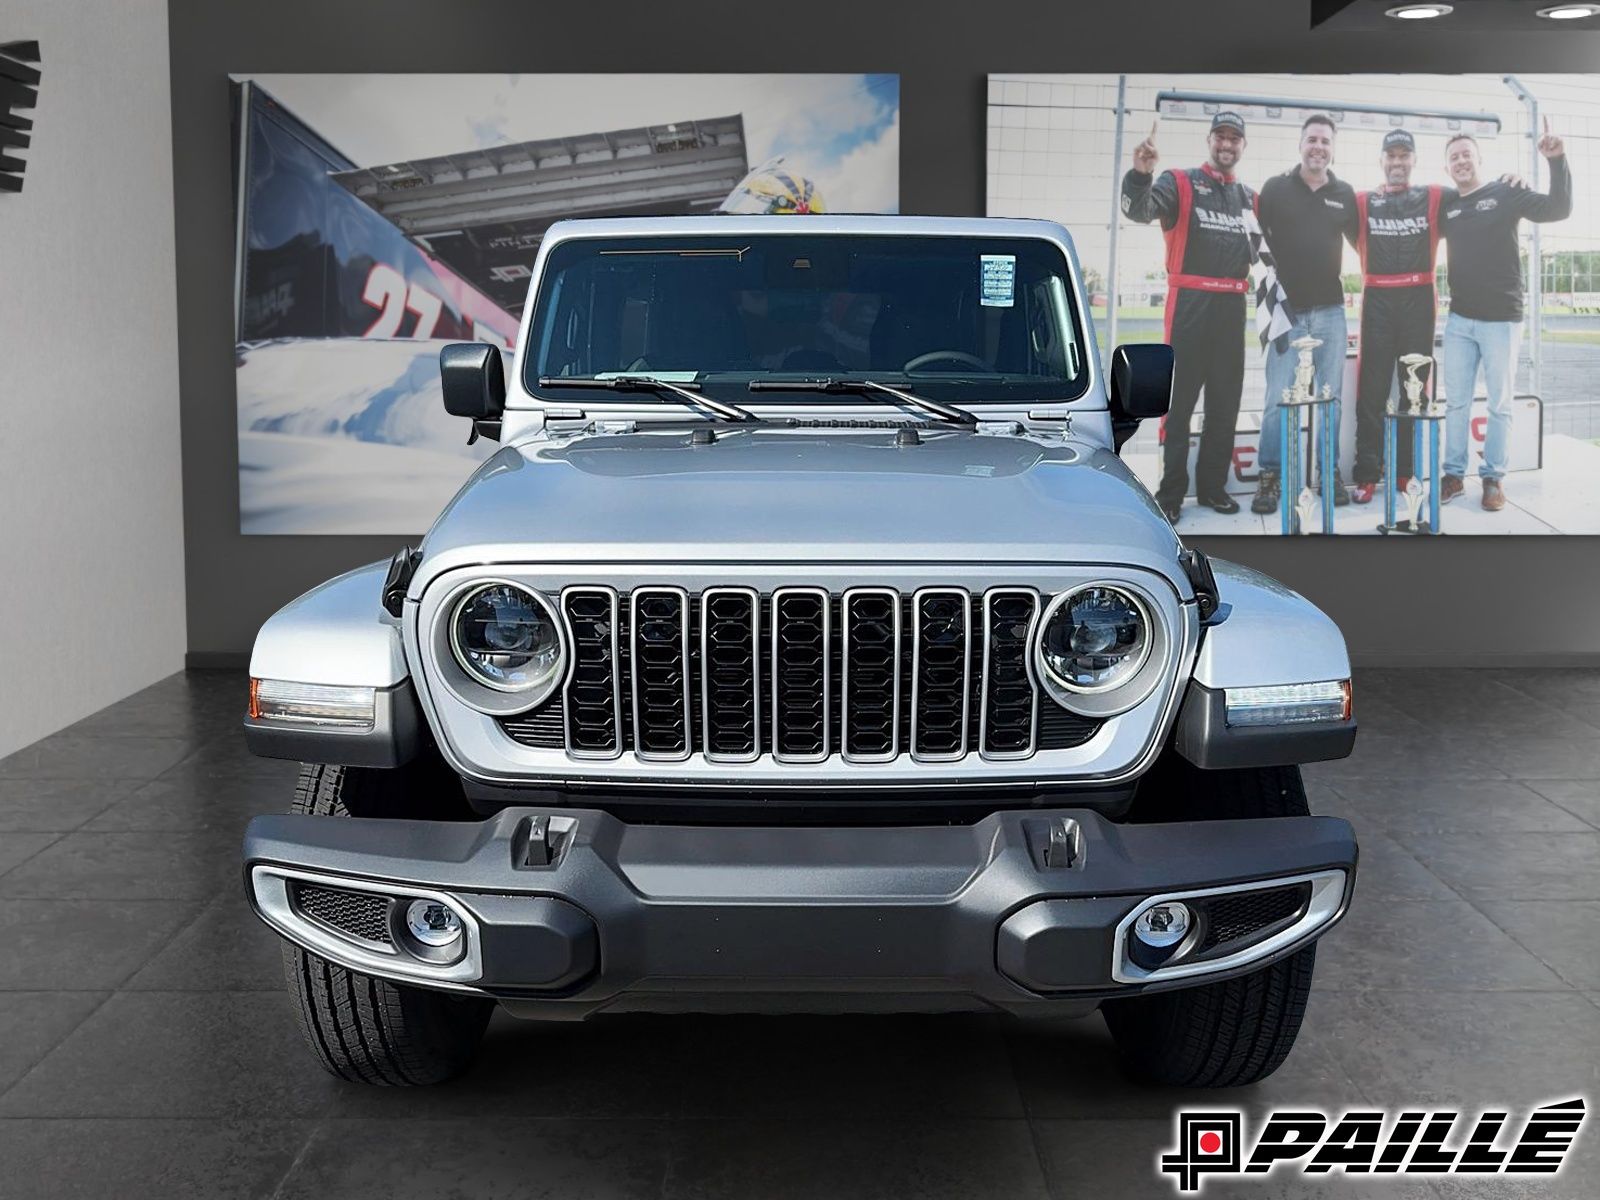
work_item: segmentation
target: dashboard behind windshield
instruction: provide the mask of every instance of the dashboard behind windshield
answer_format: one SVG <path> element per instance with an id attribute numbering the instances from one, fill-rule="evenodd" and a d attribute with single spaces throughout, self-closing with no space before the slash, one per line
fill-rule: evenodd
<path id="1" fill-rule="evenodd" d="M 570 404 L 577 390 L 562 389 L 558 380 L 633 374 L 685 383 L 750 404 L 795 401 L 781 391 L 749 395 L 749 382 L 845 377 L 878 379 L 956 403 L 1057 401 L 1078 397 L 1088 385 L 1087 357 L 1067 260 L 1059 247 L 1045 239 L 954 236 L 815 235 L 798 232 L 759 236 L 684 238 L 572 239 L 554 247 L 544 268 L 524 366 L 526 387 L 537 396 Z M 860 403 L 859 397 L 811 395 L 807 403 Z"/>

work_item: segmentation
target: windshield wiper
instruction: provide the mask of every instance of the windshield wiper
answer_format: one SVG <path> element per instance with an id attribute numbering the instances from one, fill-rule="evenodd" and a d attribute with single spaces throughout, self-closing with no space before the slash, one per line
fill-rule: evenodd
<path id="1" fill-rule="evenodd" d="M 540 388 L 570 387 L 577 388 L 601 388 L 620 391 L 672 392 L 695 406 L 709 411 L 725 420 L 758 423 L 765 420 L 749 410 L 699 394 L 696 383 L 676 384 L 647 375 L 635 374 L 604 377 L 539 377 L 537 383 Z"/>
<path id="2" fill-rule="evenodd" d="M 970 412 L 901 390 L 872 379 L 823 378 L 784 381 L 767 379 L 752 380 L 747 386 L 750 391 L 812 391 L 830 393 L 856 393 L 866 395 L 885 394 L 942 420 L 964 425 L 975 425 L 978 419 Z"/>

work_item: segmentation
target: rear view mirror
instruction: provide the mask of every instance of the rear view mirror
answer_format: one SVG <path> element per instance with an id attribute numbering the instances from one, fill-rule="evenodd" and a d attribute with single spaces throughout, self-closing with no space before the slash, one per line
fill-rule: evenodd
<path id="1" fill-rule="evenodd" d="M 1111 357 L 1109 406 L 1115 443 L 1118 448 L 1130 437 L 1141 420 L 1163 417 L 1169 411 L 1174 369 L 1174 353 L 1171 345 L 1157 343 L 1118 346 Z"/>
<path id="2" fill-rule="evenodd" d="M 506 386 L 502 357 L 498 348 L 488 342 L 449 344 L 440 351 L 440 375 L 444 406 L 449 414 L 473 420 L 474 428 L 469 444 L 481 434 L 498 440 L 500 421 L 505 408 Z"/>

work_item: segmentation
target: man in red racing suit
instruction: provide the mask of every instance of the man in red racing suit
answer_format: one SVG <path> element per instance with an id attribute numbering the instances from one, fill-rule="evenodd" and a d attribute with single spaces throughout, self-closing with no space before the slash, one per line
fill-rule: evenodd
<path id="1" fill-rule="evenodd" d="M 1214 115 L 1208 137 L 1209 160 L 1200 167 L 1168 170 L 1156 176 L 1155 130 L 1134 149 L 1133 165 L 1121 184 L 1121 209 L 1130 219 L 1143 223 L 1159 220 L 1167 242 L 1165 334 L 1175 353 L 1175 373 L 1163 444 L 1163 466 L 1156 499 L 1168 518 L 1176 523 L 1188 485 L 1187 463 L 1191 420 L 1203 389 L 1205 397 L 1204 425 L 1196 467 L 1196 502 L 1222 513 L 1236 513 L 1240 506 L 1226 493 L 1244 374 L 1248 277 L 1252 259 L 1250 235 L 1256 193 L 1232 174 L 1245 147 L 1244 124 L 1240 115 L 1225 110 Z"/>
<path id="2" fill-rule="evenodd" d="M 1410 181 L 1415 162 L 1415 142 L 1410 132 L 1394 128 L 1383 139 L 1380 162 L 1385 181 L 1382 188 L 1357 194 L 1358 250 L 1363 278 L 1358 367 L 1353 498 L 1359 503 L 1370 502 L 1383 476 L 1383 422 L 1386 405 L 1397 378 L 1399 357 L 1409 353 L 1432 354 L 1437 303 L 1435 280 L 1441 198 L 1446 190 L 1439 185 L 1412 186 Z M 1398 486 L 1413 473 L 1411 422 L 1406 420 L 1399 431 L 1395 468 Z M 1435 382 L 1429 378 L 1427 392 L 1431 395 Z"/>

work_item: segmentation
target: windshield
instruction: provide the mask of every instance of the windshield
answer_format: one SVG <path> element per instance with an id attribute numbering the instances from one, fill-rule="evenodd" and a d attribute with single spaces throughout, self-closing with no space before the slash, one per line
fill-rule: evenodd
<path id="1" fill-rule="evenodd" d="M 1087 361 L 1065 255 L 1053 242 L 1032 238 L 784 234 L 737 237 L 573 239 L 554 248 L 543 272 L 525 365 L 525 385 L 537 396 L 572 404 L 579 390 L 561 388 L 559 379 L 629 374 L 697 384 L 705 393 L 748 405 L 797 402 L 800 393 L 747 390 L 753 380 L 872 378 L 954 404 L 1068 400 L 1082 394 L 1088 383 Z M 803 402 L 862 405 L 860 394 L 810 392 Z"/>

